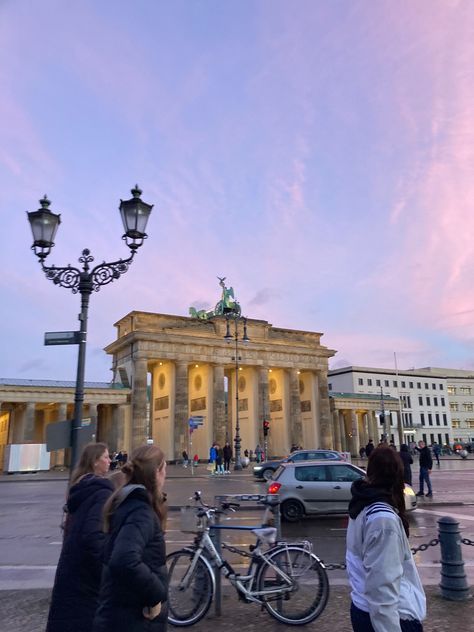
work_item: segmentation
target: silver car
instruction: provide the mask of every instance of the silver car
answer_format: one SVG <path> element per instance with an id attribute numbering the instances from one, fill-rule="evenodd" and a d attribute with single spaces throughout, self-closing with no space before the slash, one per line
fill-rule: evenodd
<path id="1" fill-rule="evenodd" d="M 304 515 L 317 514 L 347 513 L 349 502 L 351 498 L 351 486 L 353 482 L 365 476 L 365 471 L 354 465 L 340 461 L 326 462 L 315 461 L 302 463 L 287 463 L 280 465 L 269 484 L 267 490 L 268 494 L 278 494 L 280 497 L 282 518 L 290 522 L 299 521 Z M 417 505 L 417 499 L 412 487 L 405 485 L 405 504 L 408 511 L 415 509 Z"/>

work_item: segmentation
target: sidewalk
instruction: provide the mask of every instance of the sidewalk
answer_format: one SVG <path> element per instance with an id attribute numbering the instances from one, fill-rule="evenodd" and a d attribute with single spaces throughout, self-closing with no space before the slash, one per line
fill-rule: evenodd
<path id="1" fill-rule="evenodd" d="M 224 626 L 227 632 L 262 632 L 276 632 L 284 630 L 295 630 L 294 626 L 281 625 L 255 604 L 245 604 L 237 600 L 235 593 L 229 589 L 224 589 L 221 617 L 215 617 L 213 605 L 207 615 L 201 622 L 189 628 L 196 632 L 206 632 L 210 629 Z M 0 591 L 0 612 L 2 612 L 2 632 L 44 632 L 49 605 L 50 590 Z M 474 631 L 473 608 L 473 601 L 453 602 L 445 600 L 439 595 L 439 589 L 435 587 L 426 587 L 428 616 L 424 624 L 424 632 L 450 632 L 454 628 L 469 632 Z M 336 586 L 331 588 L 331 592 L 327 606 L 319 618 L 300 629 L 315 630 L 322 632 L 352 632 L 349 614 L 350 597 L 348 588 Z M 179 630 L 170 626 L 170 630 Z"/>

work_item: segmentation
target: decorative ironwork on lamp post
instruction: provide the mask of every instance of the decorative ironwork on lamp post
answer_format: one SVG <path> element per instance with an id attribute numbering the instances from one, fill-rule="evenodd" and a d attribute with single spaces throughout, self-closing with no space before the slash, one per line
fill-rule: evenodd
<path id="1" fill-rule="evenodd" d="M 130 250 L 130 254 L 128 258 L 108 263 L 104 262 L 91 268 L 90 265 L 94 260 L 88 249 L 84 249 L 78 261 L 82 266 L 82 270 L 69 265 L 65 267 L 46 266 L 45 261 L 54 245 L 54 239 L 61 220 L 60 215 L 49 210 L 51 204 L 46 195 L 40 200 L 41 208 L 36 211 L 27 213 L 33 235 L 33 249 L 39 260 L 46 277 L 61 287 L 71 289 L 74 294 L 79 293 L 81 297 L 81 311 L 78 318 L 80 322 L 78 359 L 74 406 L 74 414 L 71 431 L 71 471 L 77 463 L 79 456 L 80 441 L 79 432 L 82 426 L 82 420 L 87 329 L 89 298 L 93 291 L 99 291 L 102 286 L 110 283 L 117 279 L 129 269 L 137 250 L 147 237 L 146 226 L 153 206 L 142 201 L 140 197 L 142 193 L 137 184 L 131 191 L 133 197 L 125 201 L 121 200 L 119 208 L 125 232 L 122 238 Z"/>
<path id="2" fill-rule="evenodd" d="M 240 341 L 246 344 L 250 341 L 247 334 L 247 319 L 240 316 L 240 309 L 239 312 L 231 312 L 226 315 L 226 334 L 223 338 L 230 344 L 233 340 L 235 344 L 235 356 L 231 359 L 235 361 L 235 423 L 235 435 L 234 439 L 235 451 L 235 459 L 234 470 L 242 470 L 241 453 L 241 442 L 239 416 L 239 362 L 241 359 L 238 352 L 239 342 Z M 243 326 L 243 335 L 239 339 L 239 324 L 242 320 Z M 232 320 L 234 324 L 234 331 L 232 335 L 229 325 Z"/>

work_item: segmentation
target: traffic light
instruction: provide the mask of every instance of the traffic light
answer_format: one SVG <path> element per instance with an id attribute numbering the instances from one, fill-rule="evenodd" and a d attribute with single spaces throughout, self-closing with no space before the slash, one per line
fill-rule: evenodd
<path id="1" fill-rule="evenodd" d="M 264 420 L 263 423 L 263 432 L 264 436 L 267 436 L 269 431 L 270 426 L 270 422 L 268 420 Z"/>

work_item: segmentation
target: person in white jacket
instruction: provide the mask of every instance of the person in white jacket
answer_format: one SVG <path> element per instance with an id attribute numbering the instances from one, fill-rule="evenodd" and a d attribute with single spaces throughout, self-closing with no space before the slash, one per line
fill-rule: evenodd
<path id="1" fill-rule="evenodd" d="M 409 529 L 405 511 L 403 465 L 397 452 L 389 447 L 379 447 L 373 451 L 369 458 L 366 477 L 354 482 L 352 486 L 352 499 L 349 505 L 350 518 L 347 533 L 346 563 L 351 589 L 351 621 L 354 632 L 419 632 L 423 630 L 422 622 L 426 615 L 426 597 L 413 558 L 408 541 Z"/>

